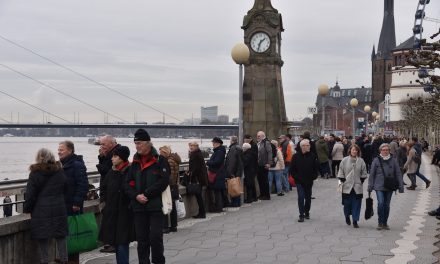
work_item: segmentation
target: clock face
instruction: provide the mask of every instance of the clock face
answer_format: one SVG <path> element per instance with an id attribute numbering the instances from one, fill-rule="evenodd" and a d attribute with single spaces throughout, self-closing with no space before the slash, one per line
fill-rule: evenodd
<path id="1" fill-rule="evenodd" d="M 251 47 L 255 52 L 260 53 L 267 51 L 270 46 L 270 40 L 269 36 L 266 33 L 260 32 L 253 35 L 250 42 Z"/>

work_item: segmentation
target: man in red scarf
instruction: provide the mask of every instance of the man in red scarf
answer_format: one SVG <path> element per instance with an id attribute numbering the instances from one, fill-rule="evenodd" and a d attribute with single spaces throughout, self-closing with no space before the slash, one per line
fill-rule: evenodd
<path id="1" fill-rule="evenodd" d="M 145 264 L 150 263 L 150 247 L 151 249 L 151 262 L 157 264 L 165 263 L 163 240 L 163 219 L 161 194 L 165 190 L 169 183 L 170 171 L 167 159 L 158 155 L 158 153 L 151 143 L 151 139 L 148 133 L 143 129 L 138 129 L 135 134 L 134 141 L 137 152 L 134 156 L 128 175 L 127 180 L 126 191 L 131 200 L 130 205 L 134 214 L 134 224 L 135 226 L 139 264 Z"/>

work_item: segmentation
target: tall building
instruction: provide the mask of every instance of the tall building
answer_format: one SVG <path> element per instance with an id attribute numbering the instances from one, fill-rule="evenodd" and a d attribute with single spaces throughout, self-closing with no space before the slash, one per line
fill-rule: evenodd
<path id="1" fill-rule="evenodd" d="M 201 110 L 201 121 L 202 123 L 206 121 L 213 122 L 217 122 L 218 118 L 218 106 L 203 107 L 202 105 Z"/>
<path id="2" fill-rule="evenodd" d="M 229 116 L 227 115 L 219 115 L 218 118 L 218 123 L 223 124 L 228 124 L 229 122 Z"/>
<path id="3" fill-rule="evenodd" d="M 376 53 L 374 45 L 371 57 L 372 65 L 372 101 L 373 107 L 377 107 L 385 98 L 385 95 L 389 93 L 391 85 L 393 61 L 391 53 L 396 46 L 396 40 L 394 16 L 394 0 L 384 0 L 384 15 L 382 27 L 380 35 L 378 48 Z"/>

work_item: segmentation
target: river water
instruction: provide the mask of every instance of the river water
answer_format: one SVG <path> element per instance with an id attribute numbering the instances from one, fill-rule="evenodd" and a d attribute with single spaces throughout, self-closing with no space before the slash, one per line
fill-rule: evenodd
<path id="1" fill-rule="evenodd" d="M 0 137 L 0 181 L 7 179 L 11 180 L 20 179 L 27 179 L 29 174 L 28 167 L 35 162 L 35 156 L 38 150 L 43 147 L 52 150 L 57 158 L 58 142 L 65 140 L 71 140 L 75 145 L 75 153 L 79 155 L 83 155 L 86 166 L 88 171 L 96 171 L 97 158 L 99 146 L 88 143 L 88 138 L 84 137 L 70 138 L 46 137 Z M 201 147 L 212 147 L 211 139 L 191 139 L 153 138 L 152 140 L 153 144 L 157 149 L 163 145 L 167 145 L 171 146 L 172 152 L 176 152 L 181 156 L 182 160 L 188 160 L 188 141 L 197 140 Z M 117 138 L 118 143 L 129 147 L 131 152 L 130 161 L 135 151 L 135 147 L 132 138 Z M 224 144 L 228 144 L 227 139 Z"/>

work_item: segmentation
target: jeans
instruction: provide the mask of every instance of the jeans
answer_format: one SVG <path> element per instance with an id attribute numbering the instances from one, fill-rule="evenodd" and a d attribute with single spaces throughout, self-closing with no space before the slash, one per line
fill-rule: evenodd
<path id="1" fill-rule="evenodd" d="M 351 215 L 353 220 L 354 221 L 358 222 L 360 217 L 361 206 L 362 202 L 362 198 L 358 198 L 354 190 L 352 190 L 350 194 L 346 196 L 344 194 L 342 201 L 344 208 L 343 206 L 345 216 L 348 217 Z"/>
<path id="2" fill-rule="evenodd" d="M 311 206 L 311 202 L 312 190 L 313 184 L 309 185 L 305 185 L 297 183 L 298 203 L 299 212 L 302 217 L 306 214 L 310 214 L 309 213 Z"/>
<path id="3" fill-rule="evenodd" d="M 260 197 L 270 198 L 270 193 L 268 179 L 268 170 L 263 166 L 258 166 L 257 174 L 257 178 L 259 186 L 260 193 Z"/>
<path id="4" fill-rule="evenodd" d="M 143 212 L 134 212 L 134 222 L 136 234 L 136 239 L 138 243 L 137 248 L 138 254 L 139 264 L 150 264 L 150 247 L 151 249 L 152 263 L 159 264 L 165 263 L 164 251 L 163 238 L 163 220 L 164 220 L 162 211 L 147 211 Z"/>
<path id="5" fill-rule="evenodd" d="M 274 177 L 275 179 L 276 187 L 276 191 L 277 193 L 281 193 L 282 192 L 281 185 L 281 177 L 283 177 L 283 171 L 281 170 L 269 170 L 268 174 L 269 182 L 269 189 L 271 192 L 272 188 L 272 184 Z"/>
<path id="6" fill-rule="evenodd" d="M 378 220 L 379 224 L 387 225 L 387 221 L 389 216 L 390 208 L 390 203 L 393 191 L 376 191 L 377 201 L 378 205 L 377 206 L 378 216 Z"/>
<path id="7" fill-rule="evenodd" d="M 421 164 L 418 164 L 417 170 L 415 174 L 417 176 L 420 178 L 426 183 L 428 182 L 428 179 L 420 172 L 420 168 Z M 414 180 L 414 186 L 416 182 Z"/>
<path id="8" fill-rule="evenodd" d="M 285 169 L 283 170 L 283 174 L 281 178 L 281 182 L 282 188 L 283 191 L 288 192 L 291 190 L 291 187 L 288 180 L 289 175 L 289 171 L 290 167 L 291 166 L 285 165 Z"/>
<path id="9" fill-rule="evenodd" d="M 240 207 L 241 203 L 241 196 L 236 197 L 232 198 L 231 197 L 231 201 L 230 203 L 231 207 Z"/>
<path id="10" fill-rule="evenodd" d="M 115 246 L 116 252 L 116 260 L 117 264 L 129 264 L 129 244 L 120 244 L 122 245 L 117 245 Z"/>
<path id="11" fill-rule="evenodd" d="M 39 254 L 41 263 L 48 263 L 49 261 L 49 254 L 48 256 L 49 248 L 49 239 L 42 239 L 37 241 Z M 56 247 L 57 245 L 59 259 L 62 261 L 67 262 L 68 258 L 67 251 L 67 245 L 66 238 L 64 237 L 62 238 L 56 238 Z"/>

